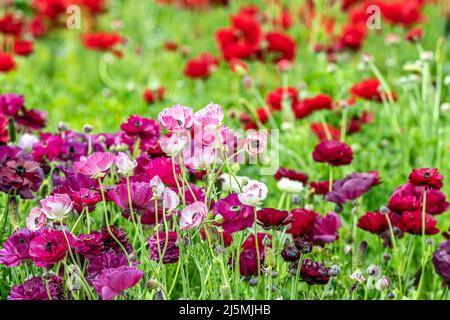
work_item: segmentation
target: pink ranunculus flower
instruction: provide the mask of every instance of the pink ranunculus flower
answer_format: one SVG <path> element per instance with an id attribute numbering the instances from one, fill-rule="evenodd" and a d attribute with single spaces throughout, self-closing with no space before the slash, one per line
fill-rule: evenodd
<path id="1" fill-rule="evenodd" d="M 198 111 L 194 114 L 194 124 L 203 127 L 213 127 L 218 128 L 222 123 L 224 118 L 224 114 L 223 110 L 221 106 L 216 104 L 210 103 L 202 109 Z"/>
<path id="2" fill-rule="evenodd" d="M 39 202 L 42 206 L 42 210 L 46 217 L 51 220 L 61 220 L 69 213 L 70 213 L 73 208 L 73 203 L 69 195 L 65 194 L 57 194 L 48 196 Z"/>
<path id="3" fill-rule="evenodd" d="M 162 137 L 160 141 L 160 145 L 163 152 L 168 155 L 168 156 L 173 157 L 183 150 L 183 149 L 186 145 L 188 141 L 188 137 L 185 135 L 183 135 L 174 134 L 169 137 Z"/>
<path id="4" fill-rule="evenodd" d="M 112 300 L 118 295 L 124 291 L 136 285 L 140 281 L 144 274 L 144 272 L 140 270 L 135 267 L 125 266 L 120 266 L 122 267 L 105 269 L 94 279 L 93 284 L 98 294 L 101 296 L 102 300 Z"/>
<path id="5" fill-rule="evenodd" d="M 208 213 L 208 209 L 204 202 L 196 201 L 182 210 L 181 214 L 180 225 L 180 229 L 184 230 L 188 230 L 199 226 L 202 224 Z"/>
<path id="6" fill-rule="evenodd" d="M 97 152 L 88 157 L 81 157 L 79 161 L 74 163 L 75 168 L 82 174 L 96 178 L 102 177 L 106 175 L 105 171 L 106 172 L 111 166 L 114 163 L 115 157 L 112 153 L 106 152 Z"/>
<path id="7" fill-rule="evenodd" d="M 251 130 L 247 136 L 246 135 L 245 144 L 245 148 L 247 152 L 251 155 L 256 155 L 260 154 L 264 152 L 267 146 L 267 131 L 263 130 L 261 131 Z"/>
<path id="8" fill-rule="evenodd" d="M 254 207 L 260 205 L 263 200 L 267 197 L 268 189 L 264 183 L 252 180 L 243 188 L 242 193 L 239 193 L 238 196 L 239 201 L 245 205 L 252 206 Z"/>
<path id="9" fill-rule="evenodd" d="M 153 192 L 153 196 L 157 198 L 161 198 L 163 195 L 166 188 L 160 177 L 157 175 L 156 175 L 151 179 L 150 184 L 151 187 Z"/>
<path id="10" fill-rule="evenodd" d="M 198 148 L 194 148 L 194 150 L 193 155 L 185 159 L 184 163 L 186 167 L 187 167 L 193 170 L 203 170 L 208 168 L 213 164 L 216 159 L 216 157 L 215 150 L 211 147 L 206 147 L 202 148 L 200 147 L 196 147 Z"/>
<path id="11" fill-rule="evenodd" d="M 26 219 L 26 224 L 27 228 L 31 231 L 37 231 L 43 228 L 45 225 L 47 218 L 44 212 L 41 208 L 37 207 L 33 207 L 35 208 L 32 208 L 27 218 Z"/>
<path id="12" fill-rule="evenodd" d="M 115 159 L 115 163 L 118 169 L 118 173 L 128 176 L 133 175 L 133 171 L 136 167 L 137 165 L 137 161 L 133 159 L 130 158 L 127 154 L 123 152 L 119 152 Z"/>
<path id="13" fill-rule="evenodd" d="M 191 127 L 193 123 L 194 114 L 192 109 L 188 107 L 180 105 L 176 105 L 169 108 L 164 109 L 163 111 L 159 113 L 158 118 L 159 123 L 167 130 L 171 132 L 183 131 Z"/>

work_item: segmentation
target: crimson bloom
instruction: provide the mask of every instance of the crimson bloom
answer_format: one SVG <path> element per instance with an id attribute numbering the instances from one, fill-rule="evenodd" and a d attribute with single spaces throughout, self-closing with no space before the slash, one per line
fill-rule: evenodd
<path id="1" fill-rule="evenodd" d="M 7 118 L 1 113 L 0 114 L 0 145 L 5 145 L 9 141 L 8 122 Z"/>
<path id="2" fill-rule="evenodd" d="M 389 224 L 385 214 L 380 213 L 382 212 L 377 211 L 375 212 L 368 212 L 359 218 L 359 220 L 357 226 L 362 229 L 374 234 L 380 234 L 389 229 Z"/>
<path id="3" fill-rule="evenodd" d="M 96 33 L 89 33 L 82 36 L 83 43 L 86 48 L 90 50 L 99 51 L 111 51 L 117 45 L 123 42 L 125 40 L 118 34 L 116 33 L 98 32 Z"/>
<path id="4" fill-rule="evenodd" d="M 268 45 L 266 49 L 271 58 L 272 62 L 278 62 L 282 60 L 293 61 L 296 55 L 296 45 L 294 40 L 290 35 L 279 32 L 270 32 L 265 35 L 265 40 L 267 41 Z"/>
<path id="5" fill-rule="evenodd" d="M 443 186 L 443 176 L 439 174 L 438 169 L 436 168 L 423 168 L 419 169 L 415 169 L 410 173 L 409 178 L 410 183 L 416 186 L 425 186 L 434 189 L 441 189 Z"/>
<path id="6" fill-rule="evenodd" d="M 408 42 L 412 42 L 413 43 L 418 42 L 422 39 L 423 35 L 423 29 L 419 28 L 412 28 L 407 34 L 405 38 Z"/>
<path id="7" fill-rule="evenodd" d="M 422 234 L 422 225 L 423 227 L 422 218 L 422 211 L 416 211 L 414 212 L 404 212 L 400 217 L 397 226 L 404 232 L 418 235 Z M 433 235 L 439 233 L 439 229 L 436 226 L 437 222 L 431 214 L 426 214 L 425 219 L 425 234 L 429 235 Z"/>
<path id="8" fill-rule="evenodd" d="M 311 230 L 314 225 L 316 217 L 320 215 L 316 212 L 308 210 L 301 208 L 296 208 L 291 211 L 292 215 L 294 221 L 291 224 L 291 226 L 288 232 L 294 236 L 303 236 Z"/>
<path id="9" fill-rule="evenodd" d="M 364 80 L 359 83 L 354 84 L 350 89 L 351 94 L 362 99 L 374 101 L 380 103 L 384 100 L 388 100 L 388 93 L 381 91 L 381 84 L 379 80 L 375 78 L 369 78 Z M 392 92 L 392 98 L 396 101 L 396 96 L 395 92 Z"/>
<path id="10" fill-rule="evenodd" d="M 261 264 L 258 268 L 258 257 L 256 249 L 247 249 L 249 250 L 245 250 L 240 253 L 239 262 L 239 271 L 241 275 L 247 277 L 255 275 L 257 275 L 259 270 L 263 267 L 264 255 L 264 251 L 260 249 L 260 264 Z"/>
<path id="11" fill-rule="evenodd" d="M 346 144 L 342 142 L 334 140 L 329 140 L 321 142 L 317 145 L 314 150 L 312 155 L 314 160 L 318 162 L 323 162 L 327 163 L 332 166 L 338 166 L 347 165 L 351 163 L 353 159 L 353 153 L 351 148 Z"/>
<path id="12" fill-rule="evenodd" d="M 6 73 L 11 71 L 15 69 L 16 68 L 16 64 L 13 57 L 9 54 L 8 53 L 4 53 L 0 51 L 0 72 Z"/>
<path id="13" fill-rule="evenodd" d="M 34 50 L 33 43 L 32 41 L 22 40 L 17 40 L 14 42 L 13 49 L 15 54 L 22 56 L 28 56 L 32 54 Z"/>
<path id="14" fill-rule="evenodd" d="M 219 63 L 218 59 L 214 57 L 208 53 L 202 53 L 198 58 L 189 60 L 186 65 L 184 71 L 184 75 L 192 79 L 203 79 L 208 78 L 211 72 L 217 68 Z"/>
<path id="15" fill-rule="evenodd" d="M 279 229 L 293 221 L 292 216 L 288 211 L 269 208 L 265 208 L 257 211 L 257 215 L 258 223 L 265 229 Z"/>
<path id="16" fill-rule="evenodd" d="M 289 100 L 292 106 L 296 105 L 299 102 L 298 93 L 297 89 L 293 87 L 285 87 L 287 88 L 280 87 L 268 93 L 266 99 L 267 104 L 269 105 L 271 110 L 281 111 L 282 109 L 282 105 L 283 99 L 285 99 Z"/>
<path id="17" fill-rule="evenodd" d="M 300 182 L 304 184 L 308 183 L 308 175 L 302 172 L 282 167 L 280 167 L 275 174 L 274 177 L 277 181 L 281 180 L 283 178 L 287 178 L 291 180 Z"/>
<path id="18" fill-rule="evenodd" d="M 158 87 L 158 88 L 154 90 L 150 89 L 145 89 L 143 93 L 143 98 L 146 103 L 150 105 L 151 104 L 155 103 L 157 101 L 161 101 L 164 99 L 164 95 L 166 90 L 164 87 Z"/>

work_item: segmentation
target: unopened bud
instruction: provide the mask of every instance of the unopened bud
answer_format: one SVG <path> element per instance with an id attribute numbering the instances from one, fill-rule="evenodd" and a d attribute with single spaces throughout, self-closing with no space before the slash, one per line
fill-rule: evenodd
<path id="1" fill-rule="evenodd" d="M 222 285 L 220 289 L 222 299 L 225 300 L 230 300 L 231 298 L 231 290 L 229 286 L 227 285 Z"/>
<path id="2" fill-rule="evenodd" d="M 160 283 L 155 279 L 152 279 L 148 280 L 147 284 L 147 288 L 148 288 L 152 290 L 159 289 L 160 285 Z"/>
<path id="3" fill-rule="evenodd" d="M 377 282 L 376 285 L 376 289 L 380 291 L 384 291 L 388 289 L 390 285 L 390 280 L 386 276 L 382 276 Z"/>
<path id="4" fill-rule="evenodd" d="M 88 134 L 92 132 L 93 131 L 93 127 L 91 125 L 87 124 L 83 127 L 83 129 L 84 133 Z"/>
<path id="5" fill-rule="evenodd" d="M 367 242 L 364 240 L 360 242 L 356 251 L 354 259 L 354 267 L 355 269 L 359 269 L 363 267 L 365 263 L 367 251 Z"/>
<path id="6" fill-rule="evenodd" d="M 18 228 L 19 226 L 19 219 L 18 206 L 17 201 L 15 196 L 10 196 L 8 205 L 9 207 L 9 216 L 11 224 L 14 228 Z"/>
<path id="7" fill-rule="evenodd" d="M 257 286 L 258 282 L 258 279 L 256 278 L 251 278 L 248 282 L 249 285 L 253 287 Z"/>

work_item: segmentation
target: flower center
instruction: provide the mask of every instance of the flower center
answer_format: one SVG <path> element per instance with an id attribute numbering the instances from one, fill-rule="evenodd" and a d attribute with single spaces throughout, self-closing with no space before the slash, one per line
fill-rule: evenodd
<path id="1" fill-rule="evenodd" d="M 18 166 L 15 168 L 15 172 L 19 175 L 23 175 L 25 172 L 26 171 L 24 166 Z"/>
<path id="2" fill-rule="evenodd" d="M 241 208 L 242 207 L 234 205 L 229 209 L 237 214 L 238 213 L 240 213 L 241 209 Z"/>

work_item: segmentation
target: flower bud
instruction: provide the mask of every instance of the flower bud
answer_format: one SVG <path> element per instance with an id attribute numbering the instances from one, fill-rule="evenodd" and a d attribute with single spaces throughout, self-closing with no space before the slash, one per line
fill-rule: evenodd
<path id="1" fill-rule="evenodd" d="M 17 200 L 15 196 L 10 196 L 8 205 L 9 207 L 8 212 L 9 210 L 9 216 L 11 225 L 15 228 L 18 228 L 20 223 L 19 221 L 19 217 Z"/>
<path id="2" fill-rule="evenodd" d="M 376 277 L 380 274 L 380 268 L 376 265 L 375 264 L 371 264 L 367 269 L 367 273 L 369 276 Z"/>
<path id="3" fill-rule="evenodd" d="M 231 298 L 231 290 L 229 286 L 227 285 L 222 285 L 220 289 L 221 296 L 223 300 L 230 300 Z"/>
<path id="4" fill-rule="evenodd" d="M 152 290 L 159 289 L 160 285 L 160 283 L 155 279 L 150 279 L 150 281 L 149 279 L 146 285 L 148 286 L 146 287 Z"/>
<path id="5" fill-rule="evenodd" d="M 390 280 L 386 276 L 382 276 L 377 282 L 376 285 L 376 289 L 380 291 L 384 291 L 388 289 L 390 285 Z"/>
<path id="6" fill-rule="evenodd" d="M 354 267 L 355 269 L 359 269 L 363 267 L 365 263 L 367 250 L 367 242 L 364 240 L 360 242 L 356 251 L 354 259 Z"/>
<path id="7" fill-rule="evenodd" d="M 83 127 L 83 129 L 84 133 L 88 134 L 92 132 L 93 131 L 93 127 L 91 125 L 87 124 Z"/>
<path id="8" fill-rule="evenodd" d="M 251 278 L 248 282 L 249 285 L 253 287 L 257 286 L 258 282 L 258 279 L 256 278 Z"/>

